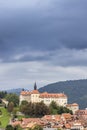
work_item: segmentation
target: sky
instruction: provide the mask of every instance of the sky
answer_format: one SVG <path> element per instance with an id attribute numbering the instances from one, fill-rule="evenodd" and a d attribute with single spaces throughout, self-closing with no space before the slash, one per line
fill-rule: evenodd
<path id="1" fill-rule="evenodd" d="M 2 90 L 6 89 L 19 88 L 24 88 L 32 90 L 35 82 L 37 83 L 38 88 L 48 84 L 61 81 L 80 79 L 87 79 L 87 0 L 0 0 L 0 89 Z"/>

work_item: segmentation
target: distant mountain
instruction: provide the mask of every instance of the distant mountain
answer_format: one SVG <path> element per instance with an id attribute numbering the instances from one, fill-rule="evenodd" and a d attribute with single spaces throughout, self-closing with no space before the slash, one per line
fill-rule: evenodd
<path id="1" fill-rule="evenodd" d="M 40 92 L 42 92 L 46 91 L 50 93 L 56 93 L 65 92 L 63 93 L 67 94 L 69 101 L 69 103 L 77 102 L 80 106 L 81 110 L 82 108 L 86 108 L 87 106 L 87 79 L 82 79 L 84 80 L 80 80 L 66 81 L 58 82 L 47 85 L 39 89 Z"/>
<path id="2" fill-rule="evenodd" d="M 6 90 L 7 92 L 8 93 L 14 93 L 18 95 L 20 95 L 20 93 L 22 90 L 22 88 L 19 88 L 15 89 Z"/>

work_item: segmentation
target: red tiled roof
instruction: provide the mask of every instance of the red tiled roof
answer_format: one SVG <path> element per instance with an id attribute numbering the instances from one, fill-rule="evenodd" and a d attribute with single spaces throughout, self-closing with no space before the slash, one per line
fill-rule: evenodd
<path id="1" fill-rule="evenodd" d="M 74 104 L 68 104 L 65 106 L 69 107 L 76 106 L 80 106 L 76 103 L 72 103 Z"/>
<path id="2" fill-rule="evenodd" d="M 35 122 L 40 121 L 40 118 L 22 118 L 22 120 L 25 124 L 31 122 Z"/>
<path id="3" fill-rule="evenodd" d="M 78 106 L 78 104 L 76 103 L 71 104 L 74 106 Z"/>
<path id="4" fill-rule="evenodd" d="M 78 112 L 77 110 L 75 114 L 78 115 L 87 115 L 87 110 L 78 110 Z"/>
<path id="5" fill-rule="evenodd" d="M 14 121 L 16 122 L 12 122 L 12 126 L 16 126 L 21 124 L 21 121 Z"/>
<path id="6" fill-rule="evenodd" d="M 27 96 L 28 95 L 35 94 L 39 94 L 39 91 L 37 90 L 32 90 L 34 91 L 29 92 L 31 91 L 21 91 L 21 94 L 19 95 Z"/>
<path id="7" fill-rule="evenodd" d="M 71 127 L 71 125 L 67 123 L 66 125 L 65 123 L 65 128 L 70 129 Z"/>
<path id="8" fill-rule="evenodd" d="M 69 119 L 73 116 L 69 113 L 63 113 L 62 115 L 65 119 Z"/>
<path id="9" fill-rule="evenodd" d="M 32 94 L 29 92 L 31 91 L 21 91 L 20 95 L 24 95 L 24 96 Z"/>
<path id="10" fill-rule="evenodd" d="M 38 90 L 35 90 L 31 91 L 31 94 L 39 94 L 39 91 Z"/>
<path id="11" fill-rule="evenodd" d="M 62 93 L 48 93 L 44 92 L 46 93 L 41 93 L 40 96 L 40 98 L 60 98 L 60 97 L 64 98 L 68 97 L 64 94 Z"/>
<path id="12" fill-rule="evenodd" d="M 40 94 L 40 96 L 38 97 L 43 98 L 60 98 L 60 97 L 64 98 L 68 97 L 64 94 L 62 93 L 49 93 L 45 92 L 43 93 L 39 93 L 39 91 L 37 90 L 32 90 L 34 91 L 29 92 L 31 91 L 23 91 L 22 90 L 21 95 L 25 96 L 33 94 Z"/>
<path id="13" fill-rule="evenodd" d="M 61 115 L 46 115 L 41 119 L 50 120 L 54 120 L 59 121 L 61 117 Z"/>

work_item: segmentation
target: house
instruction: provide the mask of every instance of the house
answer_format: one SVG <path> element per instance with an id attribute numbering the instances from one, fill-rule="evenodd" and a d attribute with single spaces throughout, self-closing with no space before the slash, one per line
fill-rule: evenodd
<path id="1" fill-rule="evenodd" d="M 72 110 L 73 114 L 75 114 L 75 112 L 79 110 L 79 105 L 76 103 L 72 103 L 74 104 L 67 104 L 66 107 L 71 110 Z"/>
<path id="2" fill-rule="evenodd" d="M 79 110 L 75 112 L 75 114 L 77 117 L 82 119 L 87 120 L 87 109 L 83 110 Z"/>
<path id="3" fill-rule="evenodd" d="M 82 124 L 80 123 L 82 122 L 74 122 L 71 127 L 71 130 L 84 130 L 84 128 Z"/>

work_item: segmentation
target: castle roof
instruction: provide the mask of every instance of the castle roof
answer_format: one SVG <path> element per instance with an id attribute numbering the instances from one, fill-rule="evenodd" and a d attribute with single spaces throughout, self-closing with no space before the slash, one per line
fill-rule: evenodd
<path id="1" fill-rule="evenodd" d="M 39 91 L 37 90 L 33 90 L 31 91 L 23 91 L 22 90 L 21 95 L 26 96 L 33 94 L 40 94 L 39 97 L 42 98 L 67 98 L 67 97 L 65 94 L 61 93 L 49 93 L 45 92 L 43 93 L 39 93 Z M 73 105 L 75 105 L 74 103 Z"/>
<path id="2" fill-rule="evenodd" d="M 61 93 L 50 93 L 44 92 L 46 93 L 41 93 L 40 96 L 40 98 L 62 98 L 60 97 L 65 98 L 67 97 L 65 94 Z"/>
<path id="3" fill-rule="evenodd" d="M 39 94 L 39 91 L 38 90 L 34 90 L 32 91 L 21 91 L 21 94 L 19 95 L 27 96 L 33 94 Z"/>
<path id="4" fill-rule="evenodd" d="M 21 91 L 20 95 L 26 96 L 31 94 L 31 92 L 29 91 Z"/>
<path id="5" fill-rule="evenodd" d="M 38 90 L 35 90 L 31 91 L 31 94 L 39 94 L 39 91 Z"/>

